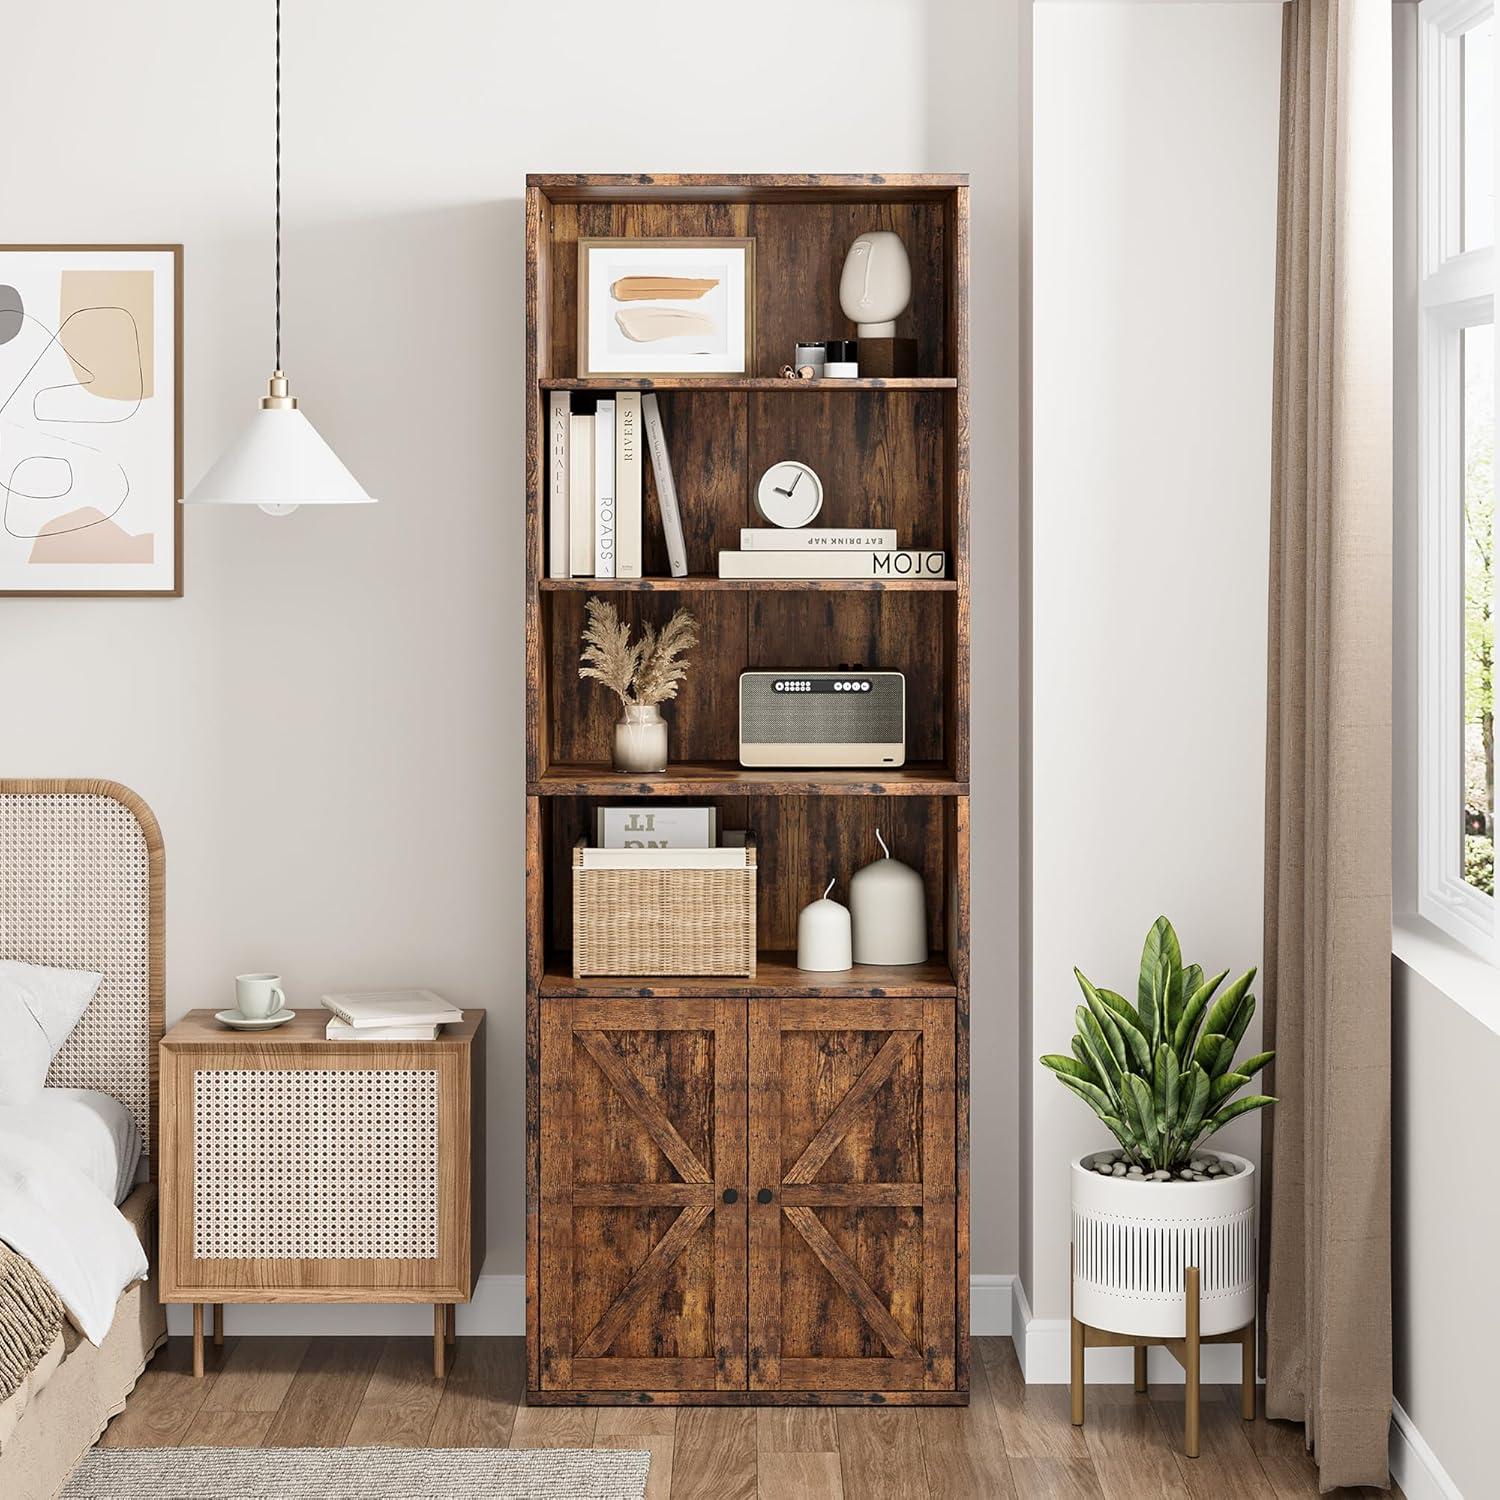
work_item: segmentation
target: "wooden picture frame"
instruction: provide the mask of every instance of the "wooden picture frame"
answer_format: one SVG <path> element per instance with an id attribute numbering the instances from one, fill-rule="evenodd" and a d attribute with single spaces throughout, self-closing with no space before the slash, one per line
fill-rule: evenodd
<path id="1" fill-rule="evenodd" d="M 9 414 L 23 434 L 31 432 L 35 452 L 12 453 L 0 469 L 0 508 L 7 522 L 0 534 L 0 597 L 181 597 L 183 590 L 182 506 L 183 248 L 180 244 L 0 244 L 0 417 L 9 403 L 23 403 Z M 110 382 L 99 357 L 119 350 L 112 323 L 95 323 L 72 349 L 61 339 L 62 326 L 82 312 L 102 310 L 126 315 L 134 340 L 137 392 L 99 389 L 122 409 L 94 418 L 59 405 L 54 416 L 38 414 L 44 396 L 64 403 L 72 391 Z M 142 344 L 134 295 L 62 313 L 69 300 L 97 294 L 89 289 L 149 271 L 150 340 Z M 89 479 L 80 480 L 72 460 L 85 456 L 101 486 L 124 491 L 108 511 L 88 503 Z M 40 488 L 27 495 L 13 480 L 29 460 L 38 464 Z M 19 536 L 10 522 L 13 503 L 30 510 Z M 35 557 L 39 539 L 73 537 L 73 542 L 53 541 L 49 558 Z M 126 432 L 146 401 L 158 399 L 141 426 Z M 77 539 L 96 530 L 103 544 L 92 549 Z M 55 301 L 36 297 L 39 282 L 57 293 Z M 73 380 L 57 379 L 58 361 L 73 370 Z M 75 514 L 91 517 L 78 526 L 58 526 Z M 159 284 L 170 274 L 170 294 L 164 298 Z M 99 442 L 79 440 L 84 425 Z M 129 356 L 116 367 L 128 374 Z M 169 385 L 160 376 L 169 367 Z"/>
<path id="2" fill-rule="evenodd" d="M 710 379 L 748 374 L 755 347 L 755 241 L 753 237 L 719 236 L 675 237 L 628 236 L 620 237 L 582 237 L 577 241 L 578 261 L 577 331 L 578 375 L 582 378 L 650 379 L 657 376 Z M 727 347 L 722 355 L 703 355 L 683 351 L 678 340 L 667 338 L 660 341 L 671 345 L 657 358 L 649 357 L 650 343 L 641 343 L 639 361 L 621 354 L 612 358 L 596 347 L 606 312 L 595 304 L 595 294 L 609 295 L 591 282 L 590 253 L 614 250 L 649 258 L 653 252 L 738 252 L 741 256 L 742 299 L 727 289 L 721 311 L 726 317 L 724 336 Z M 695 298 L 661 297 L 641 300 L 641 308 L 656 306 L 679 313 L 690 312 Z M 669 278 L 671 264 L 664 260 L 661 276 Z"/>

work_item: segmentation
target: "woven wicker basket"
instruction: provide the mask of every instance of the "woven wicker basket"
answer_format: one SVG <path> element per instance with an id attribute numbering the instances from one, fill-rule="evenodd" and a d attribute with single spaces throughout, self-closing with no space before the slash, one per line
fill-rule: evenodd
<path id="1" fill-rule="evenodd" d="M 587 870 L 582 867 L 582 839 L 573 850 L 573 977 L 633 975 L 650 976 L 720 975 L 754 977 L 756 970 L 756 853 L 753 841 L 747 840 L 747 865 L 740 869 L 682 870 Z"/>

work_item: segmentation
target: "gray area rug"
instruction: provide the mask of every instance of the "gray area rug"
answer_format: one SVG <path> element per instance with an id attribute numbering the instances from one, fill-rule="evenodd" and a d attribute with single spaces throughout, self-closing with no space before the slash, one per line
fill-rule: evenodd
<path id="1" fill-rule="evenodd" d="M 447 1500 L 458 1496 L 480 1500 L 644 1500 L 649 1464 L 648 1452 L 620 1450 L 405 1449 L 367 1447 L 336 1449 L 237 1449 L 219 1448 L 91 1449 L 62 1493 L 65 1500 Z"/>

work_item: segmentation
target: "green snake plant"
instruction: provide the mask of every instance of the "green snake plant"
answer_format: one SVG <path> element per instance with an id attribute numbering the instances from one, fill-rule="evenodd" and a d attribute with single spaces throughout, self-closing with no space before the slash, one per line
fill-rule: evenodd
<path id="1" fill-rule="evenodd" d="M 1135 1006 L 1111 990 L 1096 986 L 1075 967 L 1085 1003 L 1076 1009 L 1072 1056 L 1046 1055 L 1040 1059 L 1067 1087 L 1086 1101 L 1123 1147 L 1130 1162 L 1145 1171 L 1181 1172 L 1197 1147 L 1235 1117 L 1276 1102 L 1266 1094 L 1234 1098 L 1275 1055 L 1266 1051 L 1235 1065 L 1234 1054 L 1255 1011 L 1255 997 L 1248 991 L 1257 971 L 1253 968 L 1220 991 L 1229 971 L 1205 979 L 1201 966 L 1183 964 L 1178 936 L 1164 915 L 1153 924 L 1143 948 Z"/>

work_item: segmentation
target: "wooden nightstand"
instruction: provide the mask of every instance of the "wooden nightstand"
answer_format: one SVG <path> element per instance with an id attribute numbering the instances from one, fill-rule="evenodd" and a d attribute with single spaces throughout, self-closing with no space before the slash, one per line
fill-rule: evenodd
<path id="1" fill-rule="evenodd" d="M 471 1297 L 484 1255 L 484 1012 L 471 1011 L 432 1042 L 333 1042 L 323 1036 L 329 1013 L 318 1008 L 273 1031 L 239 1032 L 220 1026 L 206 1009 L 191 1012 L 168 1030 L 160 1045 L 161 1301 L 194 1305 L 194 1374 L 203 1371 L 203 1305 L 215 1306 L 214 1342 L 221 1339 L 224 1302 L 426 1302 L 434 1305 L 434 1372 L 440 1379 L 454 1331 L 452 1306 Z"/>

